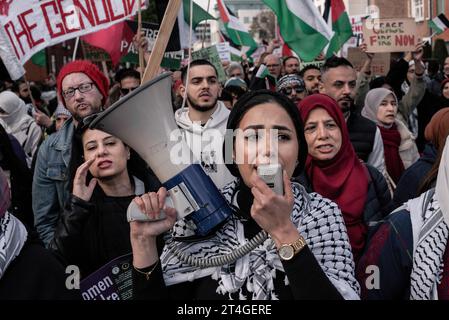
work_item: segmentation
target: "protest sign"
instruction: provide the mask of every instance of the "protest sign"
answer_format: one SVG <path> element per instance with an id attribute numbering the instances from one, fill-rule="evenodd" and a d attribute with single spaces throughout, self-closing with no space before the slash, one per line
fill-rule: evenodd
<path id="1" fill-rule="evenodd" d="M 368 18 L 363 25 L 363 36 L 364 40 L 367 45 L 367 52 L 397 52 L 414 51 L 416 46 L 422 37 L 419 33 L 414 19 L 405 18 L 389 19 L 374 19 Z"/>
<path id="2" fill-rule="evenodd" d="M 308 62 L 301 61 L 300 64 L 300 70 L 301 70 L 305 67 L 309 65 L 313 65 L 319 68 L 320 68 L 324 65 L 325 61 L 323 60 L 317 60 Z"/>
<path id="3" fill-rule="evenodd" d="M 221 61 L 231 61 L 231 52 L 229 42 L 221 42 L 223 43 L 219 43 L 215 46 L 217 46 L 217 50 L 219 54 Z"/>
<path id="4" fill-rule="evenodd" d="M 83 300 L 128 300 L 132 299 L 132 253 L 119 257 L 113 260 L 90 275 L 80 282 L 80 287 Z"/>
<path id="5" fill-rule="evenodd" d="M 376 53 L 373 58 L 371 65 L 371 70 L 373 75 L 380 76 L 386 76 L 390 68 L 390 59 L 391 53 Z M 362 52 L 357 48 L 348 48 L 348 60 L 353 64 L 355 71 L 360 71 L 367 58 L 366 54 Z"/>
<path id="6" fill-rule="evenodd" d="M 218 74 L 218 80 L 223 83 L 225 82 L 227 78 L 226 77 L 219 54 L 218 53 L 217 48 L 215 45 L 210 47 L 199 50 L 192 53 L 192 60 L 203 59 L 207 60 L 213 64 L 217 70 Z"/>
<path id="7" fill-rule="evenodd" d="M 14 5 L 8 8 L 7 15 L 3 15 L 0 20 L 0 55 L 10 73 L 14 72 L 16 65 L 22 65 L 35 53 L 49 46 L 108 27 L 125 19 L 137 13 L 140 3 L 145 7 L 146 0 L 56 0 L 28 1 L 26 7 L 22 1 L 14 0 Z M 16 4 L 22 2 L 21 6 Z"/>

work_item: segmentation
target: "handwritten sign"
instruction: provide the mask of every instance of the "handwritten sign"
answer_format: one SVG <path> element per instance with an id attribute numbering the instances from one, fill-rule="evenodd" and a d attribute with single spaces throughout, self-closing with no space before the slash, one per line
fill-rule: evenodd
<path id="1" fill-rule="evenodd" d="M 372 61 L 371 66 L 371 70 L 373 75 L 380 76 L 386 76 L 390 68 L 390 59 L 391 53 L 376 53 Z M 366 59 L 366 54 L 362 52 L 357 48 L 348 48 L 348 60 L 353 64 L 355 71 L 360 71 Z"/>
<path id="2" fill-rule="evenodd" d="M 419 33 L 415 20 L 407 18 L 387 19 L 373 19 L 366 19 L 363 25 L 363 31 L 364 39 L 367 45 L 367 52 L 398 52 L 413 51 L 422 37 Z"/>
<path id="3" fill-rule="evenodd" d="M 226 75 L 222 66 L 222 63 L 216 46 L 215 45 L 210 47 L 199 50 L 192 53 L 192 60 L 203 59 L 207 60 L 214 65 L 217 70 L 218 74 L 218 80 L 223 83 L 227 80 Z"/>
<path id="4" fill-rule="evenodd" d="M 0 17 L 0 55 L 10 73 L 18 64 L 22 65 L 35 53 L 46 47 L 111 26 L 137 13 L 140 4 L 144 7 L 146 0 L 44 0 L 40 1 L 31 1 L 24 6 L 22 1 L 15 1 L 15 3 L 22 2 L 21 6 L 10 7 L 3 12 L 8 14 Z"/>

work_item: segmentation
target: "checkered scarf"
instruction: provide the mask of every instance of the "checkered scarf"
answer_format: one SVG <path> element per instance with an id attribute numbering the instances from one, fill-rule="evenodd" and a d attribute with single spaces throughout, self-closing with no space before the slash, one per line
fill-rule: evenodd
<path id="1" fill-rule="evenodd" d="M 0 280 L 9 265 L 15 258 L 20 252 L 27 238 L 27 233 L 26 229 L 22 223 L 16 218 L 8 212 L 0 219 Z"/>
<path id="2" fill-rule="evenodd" d="M 333 284 L 346 299 L 358 299 L 359 286 L 354 276 L 354 264 L 350 245 L 341 213 L 336 204 L 315 193 L 307 194 L 303 187 L 293 182 L 292 186 L 295 200 L 291 219 L 305 239 L 310 249 L 325 273 Z M 173 254 L 168 245 L 164 247 L 161 260 L 165 282 L 168 286 L 209 276 L 218 281 L 217 292 L 224 295 L 239 292 L 239 299 L 247 299 L 241 292 L 244 285 L 254 300 L 278 299 L 274 290 L 274 280 L 277 270 L 285 272 L 272 239 L 268 238 L 258 247 L 245 256 L 230 264 L 219 267 L 213 267 L 202 269 L 183 263 Z M 194 243 L 176 242 L 175 247 L 196 258 L 211 258 L 229 253 L 245 244 L 247 240 L 244 235 L 244 226 L 234 214 L 219 231 L 212 238 Z M 166 237 L 166 241 L 173 241 L 172 237 L 181 237 L 191 235 L 192 231 L 188 224 L 183 220 L 178 220 L 175 225 L 172 233 Z M 234 203 L 238 182 L 231 182 L 222 192 L 229 203 Z M 284 283 L 288 286 L 288 280 L 285 275 Z"/>

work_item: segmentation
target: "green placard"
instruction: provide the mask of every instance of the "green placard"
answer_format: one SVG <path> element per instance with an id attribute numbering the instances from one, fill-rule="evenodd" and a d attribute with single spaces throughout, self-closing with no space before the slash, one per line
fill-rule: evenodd
<path id="1" fill-rule="evenodd" d="M 218 74 L 218 80 L 222 83 L 223 83 L 227 80 L 226 75 L 222 66 L 222 63 L 220 59 L 218 51 L 215 45 L 210 47 L 206 48 L 196 51 L 192 53 L 192 60 L 203 59 L 207 60 L 213 64 L 217 70 Z"/>

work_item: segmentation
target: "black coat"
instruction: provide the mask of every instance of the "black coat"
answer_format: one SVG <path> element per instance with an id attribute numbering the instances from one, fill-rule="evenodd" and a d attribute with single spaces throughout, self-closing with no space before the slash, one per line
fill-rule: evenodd
<path id="1" fill-rule="evenodd" d="M 61 216 L 55 231 L 54 237 L 49 247 L 66 265 L 79 265 L 82 279 L 87 276 L 115 258 L 131 252 L 130 229 L 126 214 L 127 209 L 134 196 L 118 197 L 112 197 L 106 196 L 101 188 L 97 185 L 89 203 L 72 195 L 69 203 Z M 145 184 L 145 191 L 156 191 L 159 187 L 159 181 L 154 181 Z"/>
<path id="2" fill-rule="evenodd" d="M 424 150 L 424 152 L 420 159 L 411 166 L 402 174 L 401 178 L 398 183 L 394 195 L 393 200 L 393 204 L 394 208 L 401 206 L 405 202 L 418 196 L 418 190 L 421 183 L 423 179 L 431 169 L 436 160 L 437 155 L 437 151 L 432 144 L 427 144 Z"/>
<path id="3" fill-rule="evenodd" d="M 374 233 L 377 228 L 378 224 L 382 222 L 382 219 L 390 213 L 391 202 L 391 198 L 387 183 L 384 177 L 378 170 L 371 166 L 365 164 L 370 174 L 366 201 L 364 209 L 363 218 L 364 222 L 368 228 L 368 240 Z M 313 192 L 312 184 L 308 177 L 304 174 L 297 178 L 298 182 L 304 186 L 308 192 Z"/>
<path id="4" fill-rule="evenodd" d="M 71 290 L 67 289 L 65 284 L 68 274 L 65 274 L 65 269 L 51 253 L 45 249 L 41 243 L 30 233 L 24 246 L 17 257 L 9 265 L 0 281 L 0 300 L 51 300 L 60 299 L 64 300 L 75 299 L 80 300 L 81 296 L 80 291 L 75 289 Z"/>

